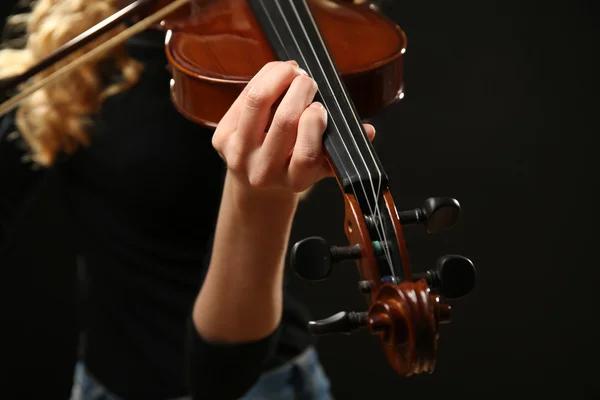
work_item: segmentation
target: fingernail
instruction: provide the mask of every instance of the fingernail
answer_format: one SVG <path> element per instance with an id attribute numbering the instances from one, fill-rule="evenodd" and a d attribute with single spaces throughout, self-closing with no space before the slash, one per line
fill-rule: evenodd
<path id="1" fill-rule="evenodd" d="M 299 65 L 295 60 L 289 60 L 285 62 L 292 64 L 296 66 L 300 66 Z"/>
<path id="2" fill-rule="evenodd" d="M 308 76 L 308 74 L 304 69 L 297 67 L 299 68 L 296 68 L 298 73 L 303 75 Z"/>
<path id="3" fill-rule="evenodd" d="M 376 133 L 376 129 L 374 125 L 370 124 L 368 124 L 372 129 L 373 131 L 374 136 Z"/>

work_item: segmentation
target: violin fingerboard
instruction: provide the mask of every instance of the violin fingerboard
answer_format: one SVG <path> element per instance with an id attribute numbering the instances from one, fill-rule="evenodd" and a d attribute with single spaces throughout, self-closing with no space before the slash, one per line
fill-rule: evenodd
<path id="1" fill-rule="evenodd" d="M 370 208 L 379 201 L 388 184 L 388 178 L 367 136 L 359 116 L 308 6 L 305 0 L 248 0 L 258 21 L 278 58 L 283 61 L 294 59 L 317 82 L 319 89 L 315 99 L 323 104 L 328 112 L 328 124 L 324 137 L 324 146 L 344 190 L 347 194 L 353 194 L 365 209 Z"/>

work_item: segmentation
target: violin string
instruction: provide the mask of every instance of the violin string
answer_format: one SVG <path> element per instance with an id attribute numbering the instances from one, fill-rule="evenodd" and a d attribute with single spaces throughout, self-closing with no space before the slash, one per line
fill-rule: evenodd
<path id="1" fill-rule="evenodd" d="M 378 223 L 381 219 L 378 201 L 380 191 L 376 192 L 371 174 L 369 171 L 366 161 L 359 150 L 359 154 L 367 170 L 367 172 L 373 193 L 375 204 L 375 211 L 373 209 L 362 180 L 360 182 L 369 210 L 375 218 L 375 228 L 380 240 L 383 232 L 384 245 L 382 246 L 393 275 L 395 275 L 390 253 L 386 244 L 387 242 L 386 234 L 382 224 L 378 225 Z M 327 85 L 333 95 L 333 89 L 325 71 L 312 44 L 296 8 L 292 0 L 290 0 L 290 4 L 296 16 L 314 56 L 319 68 L 323 74 L 323 78 L 327 84 Z M 277 4 L 278 8 L 281 13 L 292 38 L 296 44 L 300 53 L 308 67 L 308 63 L 295 37 L 292 29 L 279 4 Z M 355 170 L 360 178 L 360 173 L 348 149 L 347 144 L 342 135 L 340 130 L 338 128 L 338 134 L 352 163 Z M 351 132 L 350 126 L 344 115 L 340 104 L 337 100 L 336 96 L 332 96 L 340 112 L 340 114 L 347 128 Z M 382 175 L 378 168 L 377 172 L 379 175 L 379 189 L 381 186 Z M 354 146 L 358 151 L 358 146 L 353 135 L 351 134 Z M 355 115 L 353 115 L 357 123 L 358 129 L 361 130 L 360 122 L 359 122 Z M 356 197 L 356 190 L 350 180 L 352 189 Z M 333 70 L 335 70 L 331 59 L 328 59 Z M 311 15 L 309 9 L 308 11 L 309 16 Z M 323 100 L 326 104 L 326 100 L 323 97 Z M 335 123 L 335 119 L 332 119 Z"/>
<path id="2" fill-rule="evenodd" d="M 381 195 L 382 175 L 378 165 L 369 145 L 368 138 L 363 134 L 361 134 L 373 163 L 377 169 L 379 176 L 377 191 L 373 185 L 373 181 L 369 172 L 369 177 L 375 199 L 375 213 L 371 208 L 370 210 L 374 215 L 374 219 L 376 230 L 381 240 L 381 235 L 377 226 L 378 222 L 381 226 L 381 230 L 383 234 L 384 243 L 382 247 L 386 255 L 386 258 L 390 266 L 392 274 L 395 275 L 394 268 L 391 258 L 391 253 L 389 249 L 387 237 L 381 214 L 379 202 L 379 196 Z M 289 0 L 292 7 L 301 26 L 309 44 L 317 61 L 321 67 L 325 79 L 330 86 L 326 75 L 321 65 L 313 45 L 309 38 L 295 5 L 293 0 Z M 306 0 L 299 0 L 304 6 L 307 14 L 314 28 L 318 38 L 324 50 L 326 46 L 321 35 L 319 33 L 318 27 L 308 6 Z M 362 133 L 362 124 L 351 106 L 350 111 L 358 129 Z M 324 51 L 331 67 L 335 72 L 335 66 L 328 51 Z M 348 122 L 335 96 L 334 97 L 340 110 L 342 116 L 350 132 L 350 128 Z M 344 88 L 339 74 L 334 74 L 340 88 Z M 346 90 L 341 90 L 348 105 L 351 103 Z M 359 149 L 355 136 L 351 134 L 352 140 L 357 150 Z M 361 152 L 359 151 L 361 158 L 366 167 L 366 162 L 363 157 Z M 369 171 L 367 166 L 367 173 Z M 356 172 L 360 175 L 359 171 Z"/>
<path id="3" fill-rule="evenodd" d="M 361 154 L 361 158 L 367 169 L 373 192 L 375 196 L 375 213 L 366 193 L 366 189 L 361 179 L 362 189 L 366 199 L 369 210 L 377 219 L 381 220 L 381 216 L 377 199 L 380 193 L 375 191 L 374 183 L 367 166 L 366 161 Z M 294 5 L 290 0 L 290 3 L 303 30 L 305 36 L 315 57 L 320 69 L 323 74 L 323 77 L 333 95 L 333 89 L 325 71 L 319 60 L 319 58 L 302 23 L 302 20 L 297 11 Z M 298 43 L 290 24 L 279 4 L 275 2 L 283 20 L 291 36 L 294 41 L 301 56 L 310 74 L 314 76 L 311 70 L 308 62 Z M 376 220 L 375 227 L 380 240 L 383 232 L 384 245 L 382 247 L 391 270 L 392 274 L 395 275 L 393 263 L 391 261 L 391 257 L 389 249 L 387 245 L 387 238 L 382 222 L 379 226 Z M 351 155 L 346 142 L 337 126 L 335 119 L 331 119 L 336 128 L 339 136 L 352 163 L 355 170 L 360 178 L 360 173 Z M 343 118 L 343 112 L 340 105 L 335 96 L 333 97 Z M 379 189 L 381 186 L 382 175 L 378 168 L 379 178 Z M 275 26 L 268 12 L 266 14 L 274 29 Z M 330 109 L 325 98 L 321 98 L 328 109 Z M 360 123 L 354 113 L 352 114 L 357 122 L 360 130 Z M 351 129 L 347 121 L 344 117 L 344 121 L 349 131 Z M 356 197 L 356 189 L 350 180 L 353 191 Z M 280 41 L 283 42 L 276 29 L 274 30 Z M 259 0 L 265 11 L 267 10 L 262 0 Z M 355 147 L 358 149 L 358 145 L 353 137 Z M 329 59 L 330 63 L 333 61 Z"/>
<path id="4" fill-rule="evenodd" d="M 305 64 L 309 74 L 314 77 L 314 75 L 311 70 L 310 66 L 297 42 L 286 18 L 283 12 L 279 6 L 279 4 L 277 4 L 279 10 L 283 20 L 285 21 L 289 31 L 297 46 L 300 54 Z M 282 45 L 285 43 L 279 34 L 273 21 L 267 9 L 262 0 L 260 2 L 266 12 L 266 15 L 274 29 L 273 29 L 279 40 Z M 330 122 L 332 122 L 335 127 L 348 155 L 350 155 L 350 153 L 337 126 L 335 119 L 331 119 Z M 355 188 L 351 181 L 348 171 L 339 171 L 345 173 L 347 178 L 350 183 L 355 196 L 358 198 Z M 350 160 L 358 174 L 358 170 L 354 162 L 354 161 L 350 156 Z M 327 108 L 327 102 L 323 97 L 322 101 L 325 103 L 325 107 Z M 367 197 L 367 203 L 370 209 L 372 208 L 369 201 Z M 336 149 L 334 146 L 334 150 L 339 158 L 339 154 Z"/>
<path id="5" fill-rule="evenodd" d="M 375 228 L 380 240 L 383 232 L 383 237 L 384 243 L 382 247 L 384 251 L 393 275 L 395 275 L 389 247 L 387 245 L 387 236 L 382 221 L 379 203 L 379 197 L 381 193 L 382 174 L 378 167 L 374 157 L 369 148 L 366 135 L 361 134 L 367 145 L 370 155 L 379 175 L 378 188 L 375 190 L 373 179 L 370 173 L 365 159 L 360 151 L 359 154 L 367 170 L 372 191 L 375 198 L 375 210 L 368 201 L 369 210 L 374 215 Z M 322 72 L 323 76 L 333 94 L 333 90 L 330 82 L 303 24 L 300 16 L 293 1 L 289 0 L 292 7 L 309 45 Z M 321 37 L 318 33 L 318 29 L 306 2 L 307 1 L 301 0 L 305 7 L 308 15 L 320 41 L 324 49 L 327 49 Z M 351 132 L 350 125 L 341 108 L 336 96 L 333 96 L 334 100 L 338 107 L 341 116 L 349 132 Z M 362 128 L 361 123 L 351 107 L 350 111 L 356 123 L 358 130 L 362 133 Z M 335 67 L 332 59 L 327 51 L 324 52 L 328 59 L 331 69 L 335 71 Z M 352 141 L 356 149 L 359 149 L 355 137 L 351 134 Z M 336 74 L 339 87 L 343 87 L 338 74 Z M 340 138 L 345 145 L 347 153 L 350 155 L 343 138 L 340 131 Z M 350 103 L 350 99 L 347 96 L 346 92 L 342 90 L 347 102 Z M 363 191 L 366 195 L 366 191 L 361 179 L 361 184 Z M 355 165 L 356 171 L 360 177 L 360 173 Z"/>
<path id="6" fill-rule="evenodd" d="M 106 42 L 93 49 L 85 55 L 61 68 L 0 105 L 0 116 L 16 107 L 21 101 L 37 90 L 45 86 L 83 64 L 98 56 L 103 52 L 117 45 L 132 36 L 145 29 L 150 25 L 186 3 L 186 0 L 179 0 L 174 2 L 148 17 Z M 383 248 L 392 272 L 395 275 L 387 240 L 385 229 L 383 225 L 379 203 L 378 199 L 381 193 L 382 174 L 368 145 L 366 135 L 362 136 L 379 175 L 379 183 L 376 191 L 373 180 L 365 159 L 360 151 L 359 154 L 367 170 L 375 202 L 375 211 L 371 204 L 364 184 L 361 179 L 361 185 L 370 211 L 375 218 L 375 227 L 380 240 L 383 232 L 384 243 Z M 289 0 L 291 6 L 295 14 L 323 75 L 325 81 L 333 94 L 331 84 L 306 31 L 301 18 L 293 1 Z M 296 39 L 286 16 L 277 1 L 275 1 L 282 17 L 311 75 L 310 67 Z M 334 119 L 332 119 L 340 138 L 356 172 L 360 178 L 360 173 L 352 157 L 345 141 Z M 345 124 L 351 133 L 350 126 L 337 99 L 333 96 Z M 352 109 L 350 110 L 359 130 L 362 130 L 361 123 Z M 302 1 L 307 10 L 308 16 L 316 29 L 316 24 L 305 1 Z M 329 54 L 325 52 L 331 67 L 335 70 L 333 62 Z M 359 150 L 356 138 L 351 134 L 352 141 L 356 149 Z M 353 192 L 357 196 L 354 185 L 349 178 Z M 342 90 L 346 100 L 350 102 L 346 93 Z M 324 48 L 324 44 L 321 36 L 317 34 Z M 340 77 L 336 75 L 337 80 L 341 87 Z M 260 0 L 262 7 L 267 10 L 262 0 Z M 271 19 L 267 11 L 267 17 Z M 324 97 L 322 102 L 326 103 Z M 329 109 L 328 105 L 324 105 Z"/>

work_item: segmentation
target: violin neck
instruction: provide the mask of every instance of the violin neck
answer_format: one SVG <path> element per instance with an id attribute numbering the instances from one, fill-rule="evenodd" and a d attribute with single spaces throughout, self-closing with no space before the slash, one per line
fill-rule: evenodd
<path id="1" fill-rule="evenodd" d="M 328 124 L 324 137 L 324 147 L 343 189 L 346 193 L 356 195 L 360 203 L 377 201 L 379 197 L 387 187 L 388 179 L 370 141 L 367 136 L 360 118 L 320 33 L 306 0 L 249 0 L 250 4 L 258 21 L 278 58 L 282 60 L 295 60 L 317 82 L 319 89 L 315 99 L 323 104 L 328 111 Z"/>

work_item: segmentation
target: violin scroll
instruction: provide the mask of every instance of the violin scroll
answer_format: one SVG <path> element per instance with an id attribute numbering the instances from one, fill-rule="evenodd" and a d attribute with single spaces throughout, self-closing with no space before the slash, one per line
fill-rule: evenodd
<path id="1" fill-rule="evenodd" d="M 449 255 L 438 258 L 435 269 L 413 275 L 401 227 L 419 224 L 431 227 L 431 219 L 438 219 L 433 223 L 437 228 L 429 231 L 436 232 L 455 224 L 460 206 L 456 200 L 451 198 L 431 198 L 426 200 L 422 208 L 398 213 L 389 192 L 385 191 L 380 197 L 379 207 L 365 209 L 353 195 L 344 194 L 346 206 L 345 229 L 350 245 L 345 247 L 329 246 L 324 239 L 316 237 L 307 238 L 295 244 L 291 253 L 291 264 L 301 278 L 312 280 L 322 280 L 331 275 L 333 263 L 348 260 L 356 261 L 359 273 L 359 291 L 367 297 L 368 311 L 358 312 L 340 312 L 327 318 L 309 323 L 309 330 L 313 335 L 348 334 L 360 329 L 367 329 L 381 339 L 388 362 L 400 376 L 434 372 L 437 356 L 437 345 L 440 334 L 440 325 L 451 322 L 451 307 L 443 299 L 456 299 L 464 296 L 473 289 L 475 280 L 475 268 L 472 262 L 463 256 Z"/>
<path id="2" fill-rule="evenodd" d="M 439 296 L 430 294 L 430 290 L 423 279 L 416 282 L 403 282 L 399 284 L 386 283 L 378 290 L 375 301 L 371 306 L 368 313 L 368 325 L 372 333 L 379 335 L 382 342 L 389 362 L 400 376 L 408 376 L 424 372 L 433 373 L 437 356 L 437 343 L 439 336 L 439 325 L 451 322 L 450 306 L 441 302 Z"/>

